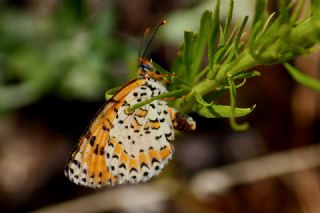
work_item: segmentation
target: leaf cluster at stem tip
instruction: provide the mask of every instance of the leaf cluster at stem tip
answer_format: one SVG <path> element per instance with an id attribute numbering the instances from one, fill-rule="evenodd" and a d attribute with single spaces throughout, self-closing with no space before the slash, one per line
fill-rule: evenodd
<path id="1" fill-rule="evenodd" d="M 256 0 L 255 13 L 251 25 L 250 33 L 245 32 L 248 21 L 248 15 L 238 22 L 233 23 L 232 18 L 234 6 L 233 0 L 229 0 L 229 8 L 224 23 L 220 17 L 220 0 L 217 0 L 213 11 L 209 10 L 203 12 L 200 21 L 199 32 L 184 31 L 184 40 L 170 70 L 175 76 L 168 87 L 170 91 L 166 94 L 154 97 L 145 103 L 139 103 L 139 106 L 132 106 L 131 111 L 154 100 L 166 97 L 184 96 L 170 103 L 180 111 L 184 113 L 196 113 L 207 118 L 229 118 L 231 127 L 236 130 L 244 130 L 248 128 L 248 123 L 238 124 L 234 118 L 247 115 L 252 112 L 255 106 L 244 108 L 237 108 L 237 89 L 244 85 L 247 78 L 255 77 L 261 74 L 253 69 L 258 65 L 265 65 L 285 62 L 293 58 L 313 51 L 320 40 L 320 3 L 316 0 L 312 1 L 310 8 L 302 14 L 303 0 L 295 0 L 286 5 L 286 1 L 279 0 L 277 12 L 269 14 L 266 9 L 267 0 Z M 296 69 L 286 65 L 289 71 L 297 81 L 316 90 L 320 88 L 317 80 L 311 80 Z M 230 96 L 230 106 L 215 103 L 216 98 L 228 92 Z M 158 70 L 164 71 L 164 69 L 157 65 Z"/>

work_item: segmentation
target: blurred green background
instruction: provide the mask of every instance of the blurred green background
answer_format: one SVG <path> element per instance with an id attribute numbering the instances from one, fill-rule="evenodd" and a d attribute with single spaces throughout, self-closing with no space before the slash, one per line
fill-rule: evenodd
<path id="1" fill-rule="evenodd" d="M 158 34 L 150 49 L 150 54 L 154 60 L 165 68 L 169 68 L 182 40 L 184 30 L 197 29 L 201 13 L 206 9 L 214 9 L 213 1 L 178 0 L 150 1 L 145 0 L 125 1 L 38 0 L 2 0 L 0 4 L 0 201 L 0 212 L 25 212 L 62 204 L 70 200 L 83 197 L 83 206 L 88 195 L 108 193 L 115 201 L 106 200 L 104 209 L 95 208 L 94 202 L 88 209 L 80 207 L 76 212 L 268 212 L 320 212 L 319 162 L 303 171 L 271 175 L 272 168 L 265 168 L 265 178 L 235 185 L 217 194 L 201 193 L 201 187 L 206 188 L 205 181 L 195 182 L 195 177 L 201 176 L 203 171 L 208 171 L 248 160 L 254 161 L 261 156 L 267 156 L 280 151 L 285 155 L 288 150 L 307 146 L 319 150 L 315 144 L 319 143 L 319 95 L 295 83 L 281 65 L 256 68 L 262 72 L 262 76 L 249 81 L 238 93 L 239 105 L 247 107 L 257 103 L 255 111 L 246 118 L 251 124 L 249 131 L 239 133 L 232 131 L 226 119 L 208 120 L 193 114 L 197 123 L 197 132 L 180 134 L 175 143 L 176 152 L 173 160 L 161 175 L 144 186 L 151 187 L 153 193 L 159 193 L 165 198 L 148 203 L 147 199 L 155 194 L 137 190 L 130 191 L 132 197 L 139 197 L 147 203 L 138 205 L 135 199 L 124 202 L 127 186 L 92 190 L 76 186 L 64 177 L 63 169 L 68 156 L 87 124 L 104 102 L 104 94 L 107 89 L 121 85 L 128 80 L 135 77 L 137 59 L 141 35 L 147 27 L 154 26 L 162 20 L 167 19 L 168 23 Z M 314 77 L 319 76 L 319 53 L 291 61 L 298 67 Z M 252 14 L 255 0 L 246 1 L 236 0 L 234 19 Z M 167 179 L 177 190 L 171 193 L 172 188 L 167 185 L 161 190 L 151 184 Z M 269 1 L 268 10 L 272 11 L 276 10 L 276 1 Z M 205 180 L 218 187 L 221 182 L 209 178 Z M 241 174 L 251 174 L 249 169 L 235 174 L 234 178 Z M 118 208 L 112 208 L 114 202 L 119 202 Z M 66 207 L 64 212 L 73 212 Z M 225 8 L 222 4 L 222 15 Z M 205 194 L 206 200 L 200 197 Z M 267 165 L 261 164 L 260 169 Z M 293 168 L 296 162 L 292 161 Z"/>

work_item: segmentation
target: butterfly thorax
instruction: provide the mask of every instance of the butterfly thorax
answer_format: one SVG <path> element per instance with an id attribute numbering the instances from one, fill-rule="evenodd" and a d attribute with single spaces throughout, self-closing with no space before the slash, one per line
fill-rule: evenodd
<path id="1" fill-rule="evenodd" d="M 163 75 L 160 74 L 160 72 L 156 71 L 153 66 L 151 62 L 147 59 L 140 57 L 142 58 L 139 58 L 138 74 L 140 78 L 142 78 L 141 77 L 149 80 L 151 78 L 159 81 L 159 83 L 163 81 Z"/>

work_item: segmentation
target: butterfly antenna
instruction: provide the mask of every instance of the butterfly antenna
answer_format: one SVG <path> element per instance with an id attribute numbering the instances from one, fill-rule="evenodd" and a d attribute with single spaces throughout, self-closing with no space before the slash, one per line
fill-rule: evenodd
<path id="1" fill-rule="evenodd" d="M 167 23 L 166 19 L 165 21 L 164 19 L 160 24 L 159 23 L 155 30 L 147 44 L 146 48 L 142 55 L 142 57 L 143 59 L 148 49 L 156 34 L 161 26 Z M 148 34 L 148 28 L 144 34 L 145 37 L 146 34 L 147 32 Z"/>
<path id="2" fill-rule="evenodd" d="M 137 56 L 141 57 L 142 56 L 141 52 L 142 54 L 142 49 L 143 41 L 146 36 L 150 30 L 148 27 L 141 36 L 139 47 L 139 55 Z"/>

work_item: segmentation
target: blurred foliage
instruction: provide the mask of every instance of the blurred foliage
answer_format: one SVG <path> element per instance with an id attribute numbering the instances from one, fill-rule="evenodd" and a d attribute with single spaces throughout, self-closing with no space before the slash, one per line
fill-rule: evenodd
<path id="1" fill-rule="evenodd" d="M 128 54 L 129 48 L 114 35 L 117 18 L 116 12 L 110 5 L 101 12 L 89 13 L 84 1 L 69 0 L 60 2 L 46 14 L 37 13 L 33 11 L 14 9 L 4 5 L 0 9 L 0 113 L 32 103 L 48 92 L 53 92 L 65 98 L 96 99 L 103 96 L 103 92 L 109 87 L 114 86 L 116 81 L 111 69 L 114 68 L 114 61 L 119 60 L 123 61 Z"/>

